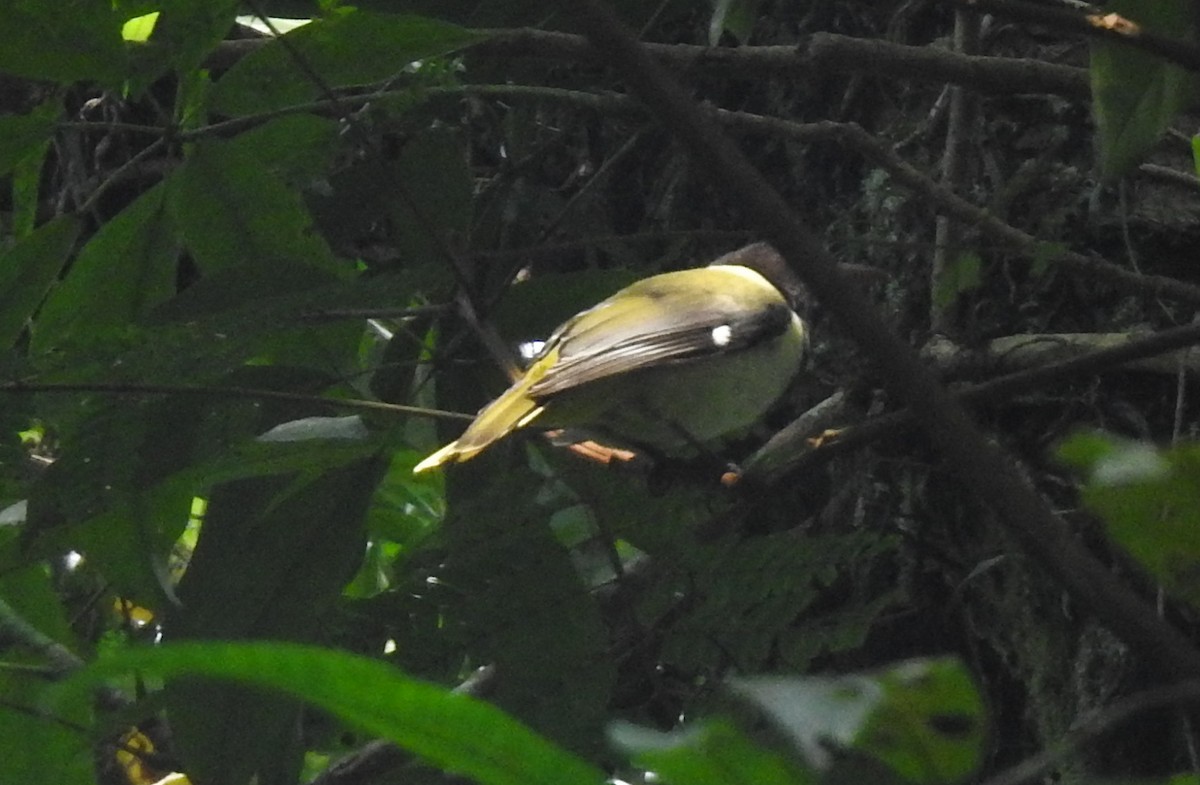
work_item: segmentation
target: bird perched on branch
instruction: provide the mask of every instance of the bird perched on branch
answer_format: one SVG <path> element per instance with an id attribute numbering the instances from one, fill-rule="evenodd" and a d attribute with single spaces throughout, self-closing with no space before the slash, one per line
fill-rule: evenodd
<path id="1" fill-rule="evenodd" d="M 799 287 L 779 253 L 761 242 L 722 256 L 707 267 L 659 274 L 637 282 L 566 321 L 554 331 L 524 373 L 506 392 L 483 408 L 461 436 L 417 464 L 415 473 L 450 463 L 468 460 L 509 434 L 523 428 L 578 428 L 664 453 L 683 452 L 747 429 L 765 414 L 788 387 L 802 365 L 808 339 L 805 325 L 792 306 Z"/>

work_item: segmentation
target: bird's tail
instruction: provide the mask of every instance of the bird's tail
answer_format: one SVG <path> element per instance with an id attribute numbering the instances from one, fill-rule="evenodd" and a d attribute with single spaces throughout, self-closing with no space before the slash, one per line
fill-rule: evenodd
<path id="1" fill-rule="evenodd" d="M 482 410 L 463 434 L 456 440 L 444 446 L 414 466 L 414 473 L 418 473 L 449 463 L 468 460 L 495 442 L 514 431 L 526 426 L 542 413 L 544 408 L 528 396 L 528 392 L 533 383 L 527 378 L 521 380 Z"/>

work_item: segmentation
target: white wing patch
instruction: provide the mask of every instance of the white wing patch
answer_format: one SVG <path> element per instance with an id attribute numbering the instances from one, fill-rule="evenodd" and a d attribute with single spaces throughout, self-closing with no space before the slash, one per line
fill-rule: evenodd
<path id="1" fill-rule="evenodd" d="M 727 324 L 722 324 L 712 329 L 711 334 L 711 338 L 715 347 L 722 348 L 728 346 L 732 339 L 733 335 L 733 330 L 731 326 Z"/>

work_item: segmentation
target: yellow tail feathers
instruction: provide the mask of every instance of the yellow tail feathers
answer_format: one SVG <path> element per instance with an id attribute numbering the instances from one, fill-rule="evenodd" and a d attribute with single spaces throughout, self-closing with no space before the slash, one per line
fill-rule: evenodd
<path id="1" fill-rule="evenodd" d="M 463 434 L 455 441 L 444 446 L 414 466 L 413 473 L 420 473 L 444 464 L 468 460 L 501 438 L 527 425 L 542 413 L 544 408 L 526 395 L 533 381 L 525 378 L 483 409 Z"/>

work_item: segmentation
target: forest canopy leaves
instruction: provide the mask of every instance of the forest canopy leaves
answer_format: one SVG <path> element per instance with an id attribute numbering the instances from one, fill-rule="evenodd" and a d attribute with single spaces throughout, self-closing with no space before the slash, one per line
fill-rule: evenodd
<path id="1" fill-rule="evenodd" d="M 324 89 L 369 84 L 400 75 L 405 67 L 418 60 L 445 54 L 483 39 L 485 35 L 426 17 L 384 14 L 355 10 L 347 7 L 286 34 L 286 42 L 274 41 L 244 58 L 219 80 L 211 95 L 211 109 L 225 114 L 240 115 L 279 109 L 325 97 Z M 311 72 L 321 74 L 322 83 L 314 83 Z M 296 57 L 303 58 L 304 68 L 297 64 Z"/>
<path id="2" fill-rule="evenodd" d="M 0 5 L 0 30 L 4 30 L 4 41 L 0 48 L 0 71 L 35 79 L 48 80 L 68 84 L 79 81 L 98 82 L 107 87 L 118 87 L 125 75 L 127 59 L 121 36 L 122 20 L 110 3 L 103 0 L 84 0 L 70 3 L 69 9 L 58 3 L 45 3 L 38 0 L 10 0 Z"/>

